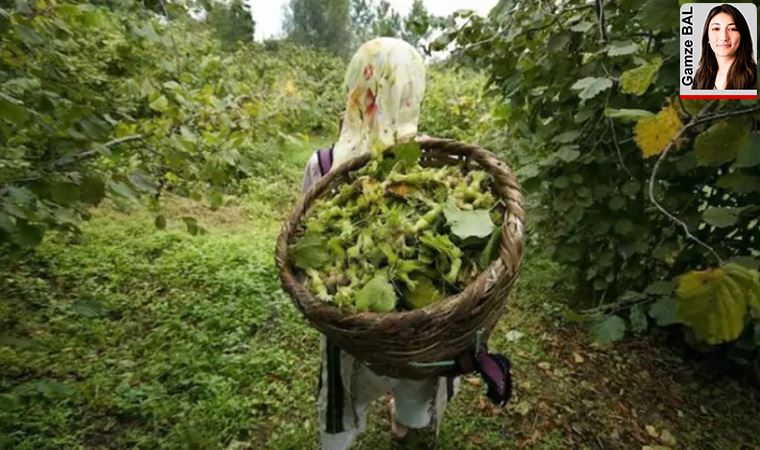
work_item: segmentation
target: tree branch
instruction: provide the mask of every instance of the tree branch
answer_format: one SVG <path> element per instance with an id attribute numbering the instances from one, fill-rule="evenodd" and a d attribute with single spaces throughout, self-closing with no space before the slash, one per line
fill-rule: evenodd
<path id="1" fill-rule="evenodd" d="M 656 199 L 654 195 L 654 186 L 656 182 L 656 177 L 662 162 L 669 152 L 674 146 L 676 141 L 689 129 L 701 123 L 727 116 L 724 114 L 718 114 L 710 116 L 705 116 L 718 105 L 718 101 L 712 101 L 695 117 L 687 124 L 673 137 L 660 155 L 652 171 L 649 181 L 648 191 L 650 202 L 662 213 L 672 221 L 681 227 L 687 237 L 709 251 L 718 261 L 720 265 L 723 265 L 723 260 L 717 252 L 710 246 L 702 241 L 691 233 L 687 224 L 679 219 L 662 206 Z"/>

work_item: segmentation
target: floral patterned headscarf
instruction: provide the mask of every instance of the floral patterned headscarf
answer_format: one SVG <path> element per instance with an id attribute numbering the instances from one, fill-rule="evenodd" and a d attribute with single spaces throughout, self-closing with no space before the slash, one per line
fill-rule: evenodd
<path id="1" fill-rule="evenodd" d="M 388 147 L 402 141 L 412 139 L 416 136 L 421 104 L 425 88 L 425 69 L 422 57 L 411 45 L 399 39 L 391 38 L 377 38 L 363 44 L 350 61 L 345 78 L 345 84 L 348 94 L 344 120 L 339 139 L 334 148 L 334 166 L 367 152 L 379 152 Z"/>

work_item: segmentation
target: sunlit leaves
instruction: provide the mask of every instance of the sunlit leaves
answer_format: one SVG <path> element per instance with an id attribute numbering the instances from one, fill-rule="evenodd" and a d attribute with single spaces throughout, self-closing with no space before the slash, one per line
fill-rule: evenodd
<path id="1" fill-rule="evenodd" d="M 590 99 L 596 96 L 602 92 L 612 87 L 613 83 L 609 78 L 595 77 L 587 77 L 577 81 L 572 85 L 571 89 L 578 91 L 578 95 L 583 100 Z"/>
<path id="2" fill-rule="evenodd" d="M 606 117 L 617 119 L 624 121 L 636 122 L 637 121 L 646 118 L 654 117 L 654 113 L 646 110 L 634 109 L 617 109 L 607 108 L 604 113 Z"/>
<path id="3" fill-rule="evenodd" d="M 661 154 L 665 149 L 681 130 L 683 126 L 677 113 L 672 106 L 667 106 L 660 111 L 656 116 L 642 119 L 638 121 L 635 127 L 635 141 L 645 157 Z"/>
<path id="4" fill-rule="evenodd" d="M 628 70 L 620 76 L 620 84 L 622 92 L 635 95 L 643 95 L 654 80 L 662 65 L 662 58 L 656 57 L 649 63 L 636 68 Z"/>

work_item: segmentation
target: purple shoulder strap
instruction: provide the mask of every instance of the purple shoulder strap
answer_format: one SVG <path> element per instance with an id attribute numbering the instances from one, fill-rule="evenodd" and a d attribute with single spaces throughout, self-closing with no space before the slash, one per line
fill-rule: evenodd
<path id="1" fill-rule="evenodd" d="M 319 167 L 320 169 L 320 174 L 323 176 L 329 172 L 332 166 L 333 160 L 333 148 L 320 149 L 317 153 Z"/>

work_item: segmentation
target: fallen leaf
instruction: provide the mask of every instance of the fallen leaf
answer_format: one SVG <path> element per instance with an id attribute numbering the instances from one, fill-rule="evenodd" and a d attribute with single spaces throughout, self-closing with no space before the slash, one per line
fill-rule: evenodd
<path id="1" fill-rule="evenodd" d="M 650 425 L 646 425 L 645 428 L 646 432 L 652 437 L 654 438 L 658 438 L 659 436 L 659 434 L 654 426 Z"/>
<path id="2" fill-rule="evenodd" d="M 469 384 L 473 386 L 478 387 L 482 385 L 482 380 L 478 377 L 467 377 L 466 380 L 468 383 Z"/>
<path id="3" fill-rule="evenodd" d="M 482 435 L 476 433 L 470 436 L 470 439 L 474 444 L 479 445 L 483 444 L 485 441 L 485 440 Z"/>
<path id="4" fill-rule="evenodd" d="M 515 411 L 519 414 L 523 416 L 525 416 L 531 411 L 532 407 L 527 401 L 522 401 L 515 406 Z"/>
<path id="5" fill-rule="evenodd" d="M 551 366 L 548 362 L 541 362 L 539 363 L 538 364 L 539 368 L 543 369 L 544 370 L 548 370 L 552 367 Z"/>
<path id="6" fill-rule="evenodd" d="M 675 438 L 669 430 L 663 429 L 659 437 L 660 442 L 661 442 L 666 445 L 673 446 L 677 445 L 677 442 Z"/>
<path id="7" fill-rule="evenodd" d="M 510 331 L 506 333 L 506 338 L 508 342 L 516 342 L 521 339 L 524 335 L 525 334 L 521 332 L 516 330 L 510 330 Z"/>
<path id="8" fill-rule="evenodd" d="M 578 352 L 574 353 L 574 361 L 579 364 L 583 363 L 585 360 Z"/>

